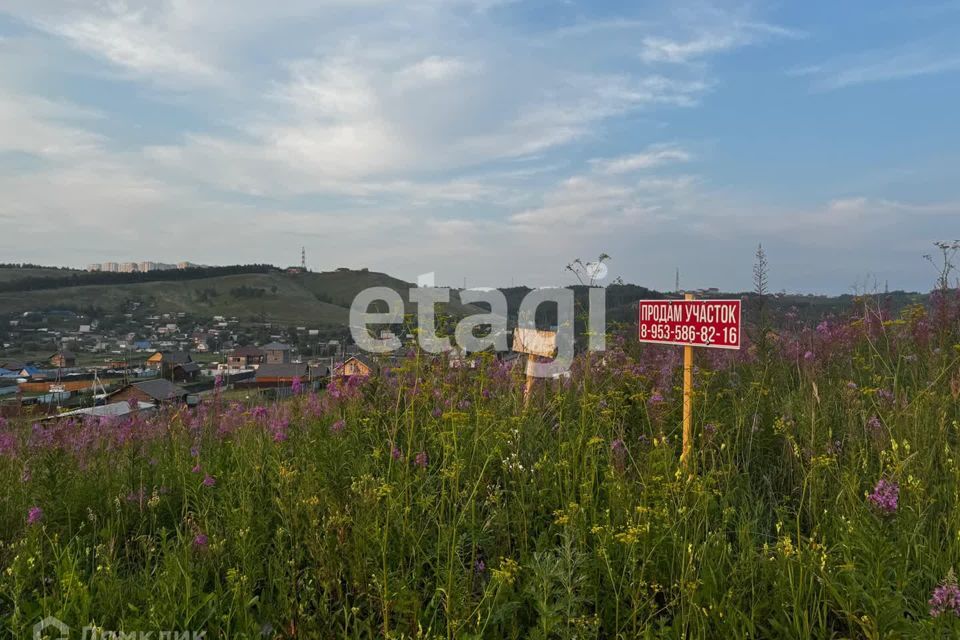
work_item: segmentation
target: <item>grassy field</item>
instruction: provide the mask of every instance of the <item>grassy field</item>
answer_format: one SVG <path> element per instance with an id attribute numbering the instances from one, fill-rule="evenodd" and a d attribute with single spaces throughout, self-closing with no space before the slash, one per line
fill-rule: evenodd
<path id="1" fill-rule="evenodd" d="M 680 348 L 640 347 L 630 335 L 610 337 L 608 352 L 580 357 L 569 381 L 540 381 L 528 410 L 521 402 L 522 372 L 485 359 L 478 370 L 451 370 L 419 356 L 375 379 L 345 381 L 321 396 L 303 395 L 282 404 L 252 407 L 221 398 L 200 411 L 115 421 L 35 426 L 10 424 L 0 431 L 0 621 L 18 638 L 43 616 L 53 614 L 76 629 L 86 625 L 118 631 L 201 630 L 216 638 L 956 638 L 960 632 L 960 590 L 951 574 L 960 559 L 960 302 L 955 296 L 929 310 L 917 306 L 892 319 L 862 308 L 851 317 L 777 331 L 738 352 L 697 350 L 694 474 L 680 469 Z"/>

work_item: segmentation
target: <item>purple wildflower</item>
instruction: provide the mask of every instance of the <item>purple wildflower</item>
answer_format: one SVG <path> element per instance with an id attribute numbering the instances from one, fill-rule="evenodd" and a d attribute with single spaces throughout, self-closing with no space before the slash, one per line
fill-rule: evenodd
<path id="1" fill-rule="evenodd" d="M 867 421 L 866 426 L 868 430 L 872 435 L 877 436 L 884 434 L 884 426 L 880 419 L 876 416 L 873 416 Z"/>
<path id="2" fill-rule="evenodd" d="M 330 427 L 330 431 L 335 434 L 339 434 L 344 430 L 346 425 L 344 420 L 340 419 L 333 423 Z"/>
<path id="3" fill-rule="evenodd" d="M 394 445 L 391 452 L 391 455 L 394 460 L 398 460 L 402 459 L 402 451 Z"/>
<path id="4" fill-rule="evenodd" d="M 872 493 L 868 494 L 868 500 L 874 504 L 883 514 L 892 514 L 896 512 L 898 508 L 899 492 L 899 485 L 894 481 L 889 480 L 885 478 L 881 478 L 877 483 Z"/>
<path id="5" fill-rule="evenodd" d="M 37 506 L 33 506 L 28 510 L 27 523 L 29 525 L 34 525 L 40 522 L 43 518 L 44 514 L 43 509 Z"/>
<path id="6" fill-rule="evenodd" d="M 857 383 L 851 381 L 847 383 L 847 388 L 851 390 L 855 390 L 859 388 L 858 387 Z"/>
<path id="7" fill-rule="evenodd" d="M 216 485 L 216 478 L 207 474 L 204 478 L 202 482 L 203 486 L 212 487 Z"/>
<path id="8" fill-rule="evenodd" d="M 207 535 L 203 533 L 198 533 L 193 540 L 193 544 L 195 548 L 201 549 L 206 548 L 209 542 L 209 539 Z"/>
<path id="9" fill-rule="evenodd" d="M 951 569 L 945 578 L 933 591 L 928 603 L 930 607 L 930 615 L 935 618 L 940 616 L 945 613 L 952 613 L 955 617 L 960 617 L 960 590 L 953 569 Z"/>
<path id="10" fill-rule="evenodd" d="M 421 451 L 416 454 L 414 462 L 415 465 L 423 469 L 427 468 L 428 460 L 427 452 Z"/>
<path id="11" fill-rule="evenodd" d="M 482 574 L 485 572 L 486 568 L 485 562 L 481 559 L 477 559 L 475 563 L 474 569 L 476 574 Z"/>
<path id="12" fill-rule="evenodd" d="M 299 376 L 293 378 L 291 386 L 292 393 L 296 395 L 301 393 L 303 389 L 302 381 Z"/>
<path id="13" fill-rule="evenodd" d="M 195 464 L 195 465 L 191 470 L 192 473 L 199 473 L 203 470 L 199 462 Z"/>
<path id="14" fill-rule="evenodd" d="M 440 418 L 443 414 L 443 410 L 439 407 L 435 407 L 432 412 L 432 416 L 435 418 Z"/>
<path id="15" fill-rule="evenodd" d="M 664 398 L 662 394 L 658 391 L 654 391 L 648 401 L 652 406 L 656 406 L 661 404 L 664 402 Z"/>
<path id="16" fill-rule="evenodd" d="M 815 358 L 815 354 L 811 351 L 806 351 L 803 357 L 805 361 L 810 362 L 814 360 Z"/>

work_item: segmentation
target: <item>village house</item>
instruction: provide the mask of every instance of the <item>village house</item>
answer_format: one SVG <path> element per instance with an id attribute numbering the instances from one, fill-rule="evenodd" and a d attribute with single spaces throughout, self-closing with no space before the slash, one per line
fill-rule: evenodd
<path id="1" fill-rule="evenodd" d="M 64 350 L 55 354 L 48 359 L 51 366 L 58 368 L 72 368 L 76 366 L 76 356 L 72 351 Z"/>
<path id="2" fill-rule="evenodd" d="M 130 384 L 120 389 L 109 396 L 112 403 L 134 400 L 155 405 L 164 404 L 173 404 L 185 402 L 188 394 L 186 390 L 181 387 L 163 379 L 155 379 Z"/>
<path id="3" fill-rule="evenodd" d="M 264 353 L 264 362 L 267 364 L 282 364 L 290 362 L 290 357 L 291 347 L 286 344 L 276 342 L 272 342 L 260 348 Z"/>
<path id="4" fill-rule="evenodd" d="M 377 368 L 375 363 L 364 356 L 360 355 L 355 355 L 340 363 L 335 366 L 333 375 L 339 377 L 359 376 L 364 377 L 368 377 L 373 375 Z"/>
<path id="5" fill-rule="evenodd" d="M 201 370 L 201 364 L 194 362 L 186 362 L 188 363 L 177 364 L 172 367 L 172 379 L 176 382 L 193 382 L 197 380 Z"/>
<path id="6" fill-rule="evenodd" d="M 229 354 L 227 358 L 227 364 L 229 368 L 236 369 L 246 369 L 258 366 L 263 363 L 265 355 L 262 350 L 254 346 L 243 346 L 235 349 L 233 353 Z"/>
<path id="7" fill-rule="evenodd" d="M 299 379 L 303 382 L 307 381 L 309 374 L 309 366 L 304 363 L 265 363 L 258 367 L 255 378 L 258 384 L 278 385 L 283 384 L 292 384 L 294 379 Z"/>
<path id="8" fill-rule="evenodd" d="M 192 359 L 189 353 L 181 351 L 157 351 L 146 360 L 147 366 L 158 370 L 161 378 L 174 379 L 176 367 L 192 363 Z M 199 367 L 195 370 L 199 372 Z M 181 376 L 183 372 L 181 368 Z"/>

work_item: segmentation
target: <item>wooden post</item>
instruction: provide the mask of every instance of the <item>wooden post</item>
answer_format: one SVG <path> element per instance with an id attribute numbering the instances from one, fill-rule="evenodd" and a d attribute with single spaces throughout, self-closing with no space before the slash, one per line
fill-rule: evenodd
<path id="1" fill-rule="evenodd" d="M 693 361 L 693 346 L 684 346 L 683 395 L 683 424 L 682 443 L 681 464 L 685 470 L 692 475 L 692 460 L 691 462 L 693 436 L 692 427 Z M 694 295 L 690 293 L 685 293 L 685 300 L 694 300 Z"/>
<path id="2" fill-rule="evenodd" d="M 533 365 L 535 364 L 535 355 L 531 354 L 527 354 L 526 359 L 526 380 L 524 390 L 524 405 L 525 409 L 529 405 L 529 401 L 532 394 L 535 378 L 532 374 Z"/>

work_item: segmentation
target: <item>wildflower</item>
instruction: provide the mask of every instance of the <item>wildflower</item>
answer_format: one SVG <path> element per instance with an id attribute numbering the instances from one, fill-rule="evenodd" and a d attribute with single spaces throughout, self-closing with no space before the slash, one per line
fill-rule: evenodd
<path id="1" fill-rule="evenodd" d="M 873 435 L 878 436 L 883 434 L 884 428 L 883 424 L 877 416 L 873 416 L 867 421 L 866 426 L 869 432 Z"/>
<path id="2" fill-rule="evenodd" d="M 708 423 L 703 426 L 704 437 L 708 439 L 713 437 L 717 433 L 718 427 L 713 423 Z"/>
<path id="3" fill-rule="evenodd" d="M 202 549 L 208 547 L 209 539 L 207 535 L 203 533 L 198 533 L 193 540 L 193 544 L 195 548 Z"/>
<path id="4" fill-rule="evenodd" d="M 223 377 L 219 375 L 217 375 L 214 379 L 214 387 L 215 391 L 219 392 L 222 389 L 223 385 Z"/>
<path id="5" fill-rule="evenodd" d="M 195 465 L 191 470 L 192 473 L 199 473 L 203 470 L 199 462 L 195 464 Z"/>
<path id="6" fill-rule="evenodd" d="M 484 561 L 482 559 L 478 559 L 475 563 L 474 569 L 476 574 L 482 574 L 485 572 L 486 568 Z"/>
<path id="7" fill-rule="evenodd" d="M 439 407 L 435 407 L 432 412 L 432 416 L 435 418 L 440 418 L 443 414 L 443 410 Z"/>
<path id="8" fill-rule="evenodd" d="M 664 398 L 662 394 L 658 391 L 654 391 L 648 401 L 652 406 L 656 406 L 661 404 L 664 402 Z"/>
<path id="9" fill-rule="evenodd" d="M 958 585 L 957 579 L 952 568 L 951 568 L 944 579 L 933 591 L 930 599 L 928 603 L 930 607 L 930 615 L 935 618 L 945 613 L 952 613 L 955 617 L 960 617 L 960 588 Z"/>
<path id="10" fill-rule="evenodd" d="M 302 382 L 299 376 L 293 378 L 291 388 L 292 393 L 296 395 L 301 393 L 303 388 Z"/>
<path id="11" fill-rule="evenodd" d="M 899 490 L 899 485 L 894 481 L 881 478 L 877 483 L 872 493 L 868 494 L 868 498 L 883 514 L 892 514 L 896 512 L 898 508 Z"/>
<path id="12" fill-rule="evenodd" d="M 857 390 L 858 388 L 858 384 L 852 381 L 847 382 L 847 388 L 851 390 Z"/>
<path id="13" fill-rule="evenodd" d="M 35 525 L 41 521 L 44 515 L 43 509 L 37 506 L 33 506 L 28 510 L 27 523 L 29 525 Z"/>
<path id="14" fill-rule="evenodd" d="M 216 481 L 215 477 L 211 476 L 208 473 L 204 478 L 202 482 L 203 486 L 212 487 L 216 485 Z"/>
<path id="15" fill-rule="evenodd" d="M 416 454 L 414 462 L 415 465 L 423 469 L 427 468 L 428 460 L 427 452 L 421 451 Z"/>
<path id="16" fill-rule="evenodd" d="M 330 427 L 330 431 L 335 434 L 339 434 L 344 430 L 345 426 L 345 422 L 342 418 L 333 423 Z"/>
<path id="17" fill-rule="evenodd" d="M 810 351 L 806 351 L 804 355 L 804 360 L 808 362 L 812 362 L 815 358 L 814 352 Z"/>
<path id="18" fill-rule="evenodd" d="M 394 460 L 398 460 L 402 459 L 402 451 L 394 445 L 391 452 L 391 455 Z"/>

